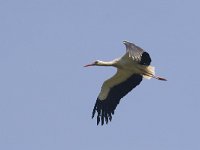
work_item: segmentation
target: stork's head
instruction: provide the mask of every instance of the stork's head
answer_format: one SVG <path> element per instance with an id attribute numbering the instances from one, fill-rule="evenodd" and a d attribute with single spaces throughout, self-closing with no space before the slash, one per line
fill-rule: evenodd
<path id="1" fill-rule="evenodd" d="M 86 65 L 83 67 L 95 66 L 99 66 L 101 62 L 102 61 L 97 60 L 92 63 Z"/>

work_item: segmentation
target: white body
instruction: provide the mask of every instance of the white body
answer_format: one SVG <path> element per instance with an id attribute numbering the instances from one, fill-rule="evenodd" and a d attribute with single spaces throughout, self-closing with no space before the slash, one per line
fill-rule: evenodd
<path id="1" fill-rule="evenodd" d="M 154 67 L 150 66 L 147 66 L 141 65 L 133 61 L 132 57 L 129 57 L 128 53 L 127 52 L 124 56 L 119 59 L 116 59 L 110 62 L 107 62 L 107 64 L 112 63 L 114 67 L 116 67 L 118 68 L 117 72 L 114 76 L 109 79 L 105 81 L 102 87 L 98 97 L 101 100 L 105 100 L 111 88 L 119 84 L 128 79 L 131 75 L 135 74 L 139 74 L 143 75 L 144 78 L 149 79 L 153 77 L 154 77 L 155 74 Z"/>
<path id="2" fill-rule="evenodd" d="M 126 48 L 126 53 L 121 58 L 113 60 L 108 62 L 100 61 L 99 60 L 94 62 L 94 63 L 86 65 L 85 67 L 92 66 L 112 66 L 117 68 L 117 73 L 112 77 L 104 82 L 102 86 L 94 107 L 93 110 L 92 115 L 92 119 L 95 115 L 96 112 L 97 114 L 97 126 L 101 120 L 101 122 L 102 126 L 104 124 L 104 120 L 107 123 L 112 120 L 112 115 L 113 115 L 116 108 L 119 103 L 121 98 L 123 97 L 134 88 L 140 84 L 142 80 L 142 78 L 151 79 L 149 78 L 154 78 L 160 80 L 166 81 L 166 79 L 156 76 L 155 75 L 155 71 L 154 67 L 150 66 L 151 60 L 150 55 L 141 48 L 132 43 L 131 43 L 127 41 L 122 42 L 125 44 Z"/>

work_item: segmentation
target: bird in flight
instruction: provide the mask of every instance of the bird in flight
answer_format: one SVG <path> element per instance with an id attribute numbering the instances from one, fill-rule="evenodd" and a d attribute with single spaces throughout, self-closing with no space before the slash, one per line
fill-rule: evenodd
<path id="1" fill-rule="evenodd" d="M 101 125 L 107 124 L 108 122 L 112 120 L 112 115 L 114 115 L 114 112 L 122 97 L 123 97 L 128 93 L 134 88 L 139 85 L 143 78 L 149 79 L 154 78 L 159 80 L 166 81 L 166 79 L 155 75 L 155 70 L 153 66 L 150 66 L 151 60 L 150 55 L 145 51 L 141 48 L 132 43 L 127 41 L 123 41 L 124 46 L 125 44 L 126 49 L 126 53 L 120 58 L 115 59 L 111 61 L 107 62 L 102 61 L 98 60 L 90 64 L 84 66 L 84 67 L 95 66 L 112 66 L 117 68 L 117 71 L 115 75 L 109 79 L 104 82 L 101 88 L 101 90 L 97 98 L 92 114 L 92 119 L 95 115 L 96 112 L 97 114 L 97 126 L 101 121 Z"/>

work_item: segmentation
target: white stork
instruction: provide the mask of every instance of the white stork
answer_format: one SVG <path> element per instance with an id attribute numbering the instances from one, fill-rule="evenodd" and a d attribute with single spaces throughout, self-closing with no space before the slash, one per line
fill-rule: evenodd
<path id="1" fill-rule="evenodd" d="M 149 54 L 139 47 L 134 44 L 127 41 L 123 41 L 126 47 L 126 53 L 122 57 L 108 62 L 100 61 L 98 60 L 90 64 L 84 66 L 84 67 L 93 66 L 112 66 L 117 68 L 117 73 L 112 77 L 104 82 L 95 104 L 92 114 L 92 119 L 97 111 L 97 126 L 99 123 L 101 119 L 101 125 L 103 125 L 105 120 L 106 124 L 107 124 L 110 119 L 111 122 L 112 118 L 112 114 L 113 115 L 117 105 L 119 104 L 121 98 L 123 97 L 134 88 L 138 85 L 139 85 L 143 78 L 143 77 L 147 79 L 154 78 L 159 80 L 166 81 L 166 79 L 161 77 L 155 76 L 155 74 L 154 67 L 150 66 L 151 60 Z"/>

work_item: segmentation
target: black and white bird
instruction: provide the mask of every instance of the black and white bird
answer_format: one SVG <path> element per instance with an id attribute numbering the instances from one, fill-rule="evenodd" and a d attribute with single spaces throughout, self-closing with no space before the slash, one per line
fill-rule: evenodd
<path id="1" fill-rule="evenodd" d="M 127 41 L 123 41 L 126 47 L 126 53 L 120 58 L 112 60 L 113 61 L 106 62 L 98 60 L 90 64 L 84 66 L 84 67 L 93 66 L 112 66 L 117 68 L 117 71 L 115 75 L 109 79 L 104 82 L 101 88 L 101 90 L 97 98 L 92 114 L 92 118 L 94 117 L 96 112 L 97 112 L 97 126 L 101 120 L 101 125 L 103 125 L 105 121 L 106 124 L 110 121 L 112 120 L 112 115 L 113 115 L 116 108 L 119 103 L 121 98 L 123 97 L 134 88 L 139 85 L 143 78 L 149 79 L 154 78 L 159 80 L 166 81 L 166 79 L 158 76 L 155 76 L 155 70 L 153 66 L 150 66 L 151 60 L 150 55 L 141 48 L 132 43 L 131 43 Z"/>

